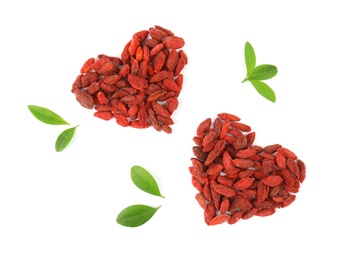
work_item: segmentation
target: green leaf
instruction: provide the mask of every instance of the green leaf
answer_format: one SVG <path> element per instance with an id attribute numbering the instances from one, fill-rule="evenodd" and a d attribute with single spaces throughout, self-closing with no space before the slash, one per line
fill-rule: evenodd
<path id="1" fill-rule="evenodd" d="M 165 198 L 166 197 L 162 196 L 159 190 L 157 183 L 154 178 L 147 170 L 140 166 L 133 166 L 131 169 L 131 178 L 133 182 L 137 187 L 143 191 L 156 196 L 161 196 L 159 197 Z"/>
<path id="2" fill-rule="evenodd" d="M 247 79 L 250 80 L 266 80 L 272 78 L 276 75 L 278 71 L 276 66 L 268 64 L 264 64 L 256 67 L 252 70 Z"/>
<path id="3" fill-rule="evenodd" d="M 121 211 L 118 215 L 116 221 L 119 224 L 128 227 L 137 227 L 142 225 L 152 218 L 152 217 L 160 207 L 154 208 L 149 206 L 138 204 L 137 205 L 133 205 L 126 208 Z"/>
<path id="4" fill-rule="evenodd" d="M 58 137 L 55 144 L 55 148 L 57 152 L 60 152 L 64 150 L 68 145 L 72 139 L 75 133 L 76 129 L 79 126 L 77 125 L 78 126 L 74 127 L 64 130 Z"/>
<path id="5" fill-rule="evenodd" d="M 256 57 L 255 52 L 252 46 L 249 42 L 246 42 L 245 47 L 245 61 L 247 70 L 247 74 L 248 76 L 255 67 L 256 65 Z"/>
<path id="6" fill-rule="evenodd" d="M 276 97 L 274 91 L 265 83 L 261 81 L 255 80 L 250 80 L 250 81 L 257 91 L 260 94 L 267 99 L 273 102 L 277 101 L 276 100 Z"/>
<path id="7" fill-rule="evenodd" d="M 32 105 L 28 105 L 28 107 L 30 111 L 33 115 L 35 117 L 40 121 L 47 124 L 56 125 L 71 125 L 67 122 L 61 117 L 52 111 L 46 108 L 38 106 Z"/>

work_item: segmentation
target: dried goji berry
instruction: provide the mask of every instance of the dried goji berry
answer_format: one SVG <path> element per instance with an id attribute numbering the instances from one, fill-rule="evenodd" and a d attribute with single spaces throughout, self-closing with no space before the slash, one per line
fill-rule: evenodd
<path id="1" fill-rule="evenodd" d="M 97 92 L 97 98 L 100 104 L 102 105 L 106 105 L 110 102 L 109 101 L 105 95 L 102 91 L 98 91 L 100 92 Z"/>
<path id="2" fill-rule="evenodd" d="M 286 148 L 282 147 L 281 147 L 276 150 L 276 151 L 280 153 L 286 157 L 287 158 L 291 158 L 295 160 L 297 159 L 297 157 L 293 152 Z"/>
<path id="3" fill-rule="evenodd" d="M 227 197 L 231 197 L 235 196 L 236 193 L 235 190 L 224 185 L 220 184 L 217 184 L 213 186 L 213 189 L 218 193 Z"/>
<path id="4" fill-rule="evenodd" d="M 268 216 L 274 214 L 278 208 L 286 207 L 292 203 L 296 197 L 293 193 L 297 193 L 306 175 L 306 166 L 294 153 L 278 144 L 270 145 L 263 148 L 253 144 L 255 139 L 255 132 L 250 132 L 252 128 L 245 124 L 237 122 L 240 118 L 228 113 L 221 113 L 212 121 L 210 117 L 200 123 L 193 138 L 195 145 L 193 151 L 196 158 L 192 158 L 193 166 L 198 167 L 197 174 L 199 179 L 192 184 L 203 193 L 207 203 L 210 202 L 211 214 L 205 221 L 211 225 L 222 223 L 226 221 L 230 224 L 236 223 L 240 219 L 248 219 L 254 216 Z"/>
<path id="5" fill-rule="evenodd" d="M 74 93 L 76 96 L 77 101 L 84 107 L 88 109 L 92 109 L 94 105 L 94 100 L 92 96 L 86 92 L 82 90 L 78 89 L 76 89 L 75 88 Z"/>
<path id="6" fill-rule="evenodd" d="M 282 207 L 286 207 L 292 203 L 296 198 L 297 197 L 293 194 L 290 194 L 281 204 Z"/>
<path id="7" fill-rule="evenodd" d="M 281 153 L 277 152 L 276 155 L 275 160 L 276 158 L 276 164 L 279 170 L 280 169 L 286 169 L 287 165 L 286 163 L 286 159 Z"/>
<path id="8" fill-rule="evenodd" d="M 154 73 L 156 73 L 162 70 L 163 65 L 165 64 L 166 58 L 166 57 L 163 51 L 159 51 L 155 56 L 153 59 L 153 69 Z"/>
<path id="9" fill-rule="evenodd" d="M 207 225 L 211 226 L 221 224 L 229 220 L 231 216 L 227 214 L 221 214 L 216 216 L 209 222 L 209 224 Z"/>
<path id="10" fill-rule="evenodd" d="M 245 211 L 236 211 L 235 213 L 231 215 L 230 219 L 228 220 L 228 224 L 234 224 L 239 221 L 242 216 L 243 216 L 244 212 Z"/>
<path id="11" fill-rule="evenodd" d="M 253 149 L 247 148 L 249 149 L 244 149 L 239 151 L 236 155 L 238 158 L 243 158 L 243 159 L 252 157 L 252 156 L 256 155 L 256 151 Z"/>
<path id="12" fill-rule="evenodd" d="M 216 209 L 214 203 L 209 203 L 206 206 L 205 210 L 204 208 L 204 218 L 205 222 L 209 225 L 210 221 L 215 217 L 216 213 Z"/>
<path id="13" fill-rule="evenodd" d="M 295 182 L 295 177 L 290 171 L 286 169 L 282 169 L 280 172 L 280 176 L 281 175 L 283 179 L 285 184 L 288 186 L 293 187 Z"/>
<path id="14" fill-rule="evenodd" d="M 295 159 L 289 158 L 287 160 L 287 166 L 290 171 L 298 178 L 300 178 L 300 172 L 298 164 L 293 160 Z"/>
<path id="15" fill-rule="evenodd" d="M 168 133 L 172 133 L 172 128 L 169 126 L 175 123 L 170 117 L 178 106 L 178 97 L 183 85 L 183 74 L 179 74 L 188 62 L 188 58 L 183 50 L 176 50 L 183 47 L 185 43 L 183 38 L 174 35 L 174 33 L 163 27 L 157 25 L 148 29 L 139 31 L 133 34 L 132 38 L 124 47 L 120 57 L 114 57 L 101 54 L 97 56 L 97 59 L 93 58 L 88 59 L 81 67 L 80 72 L 72 86 L 71 90 L 75 95 L 79 103 L 86 108 L 104 111 L 102 106 L 98 109 L 95 107 L 111 104 L 111 112 L 115 114 L 119 113 L 127 117 L 125 120 L 122 116 L 116 117 L 116 120 L 119 125 L 125 126 L 129 125 L 136 128 L 146 128 L 152 125 L 158 131 L 162 131 Z M 120 107 L 117 109 L 113 104 L 112 99 L 119 99 L 121 103 L 125 104 L 126 108 Z M 139 114 L 137 106 L 142 102 L 144 102 L 143 109 Z M 149 115 L 149 108 L 153 110 L 159 117 Z M 147 105 L 157 101 L 162 103 L 158 106 Z M 153 89 L 152 83 L 155 83 L 157 89 Z M 130 111 L 130 113 L 124 113 L 123 110 Z M 95 115 L 101 115 L 100 112 Z"/>
<path id="16" fill-rule="evenodd" d="M 268 216 L 269 216 L 275 213 L 276 209 L 275 211 L 275 208 L 265 208 L 267 209 L 262 209 L 257 211 L 255 215 L 258 216 L 263 216 L 261 217 Z"/>
<path id="17" fill-rule="evenodd" d="M 216 116 L 219 116 L 217 117 L 223 121 L 240 121 L 240 118 L 235 115 L 228 113 L 220 113 Z"/>
<path id="18" fill-rule="evenodd" d="M 249 199 L 241 195 L 236 195 L 233 200 L 232 203 L 235 207 L 236 208 L 237 208 L 244 211 L 251 209 L 253 206 Z"/>
<path id="19" fill-rule="evenodd" d="M 199 180 L 193 176 L 192 177 L 192 183 L 195 188 L 201 193 L 203 190 L 203 186 Z"/>
<path id="20" fill-rule="evenodd" d="M 183 47 L 185 43 L 184 39 L 180 37 L 174 36 L 170 36 L 163 39 L 163 44 L 166 48 L 171 49 L 178 49 Z"/>
<path id="21" fill-rule="evenodd" d="M 119 114 L 115 115 L 115 117 L 117 124 L 121 125 L 121 126 L 125 127 L 129 125 L 129 121 L 128 121 L 127 117 L 122 114 Z"/>
<path id="22" fill-rule="evenodd" d="M 230 202 L 228 198 L 224 198 L 221 202 L 219 210 L 220 213 L 222 214 L 226 213 L 229 209 L 230 205 Z"/>
<path id="23" fill-rule="evenodd" d="M 244 159 L 236 158 L 238 159 L 233 159 L 232 161 L 235 166 L 239 168 L 246 169 L 251 167 L 254 166 L 254 161 L 253 161 L 249 159 Z"/>
<path id="24" fill-rule="evenodd" d="M 277 186 L 281 184 L 283 180 L 284 179 L 280 176 L 270 175 L 272 176 L 269 176 L 261 180 L 265 185 L 272 187 Z"/>
<path id="25" fill-rule="evenodd" d="M 105 111 L 98 111 L 94 113 L 94 117 L 95 116 L 101 119 L 109 121 L 107 120 L 110 120 L 113 116 L 113 114 L 111 112 Z"/>
<path id="26" fill-rule="evenodd" d="M 134 88 L 142 91 L 146 88 L 148 87 L 148 81 L 144 78 L 138 76 L 132 75 L 134 74 L 129 74 L 128 76 L 128 80 L 132 87 L 134 87 Z"/>
<path id="27" fill-rule="evenodd" d="M 207 204 L 205 199 L 202 193 L 197 193 L 195 197 L 201 207 L 204 209 L 206 208 L 206 204 Z"/>
<path id="28" fill-rule="evenodd" d="M 255 179 L 256 178 L 246 177 L 244 178 L 242 178 L 235 183 L 234 183 L 233 187 L 238 190 L 243 190 L 249 188 L 253 183 Z"/>
<path id="29" fill-rule="evenodd" d="M 302 160 L 298 159 L 297 162 L 299 167 L 300 173 L 300 182 L 303 182 L 306 176 L 306 168 L 305 164 Z"/>
<path id="30" fill-rule="evenodd" d="M 177 97 L 171 97 L 173 98 L 168 98 L 164 106 L 165 106 L 165 107 L 168 111 L 170 114 L 174 114 L 172 113 L 178 108 L 179 102 Z"/>
<path id="31" fill-rule="evenodd" d="M 174 71 L 175 67 L 176 67 L 179 57 L 179 55 L 177 51 L 173 50 L 171 50 L 169 55 L 166 61 L 166 67 L 167 67 L 169 71 Z"/>
<path id="32" fill-rule="evenodd" d="M 218 140 L 215 145 L 213 150 L 209 153 L 205 162 L 204 161 L 204 165 L 208 165 L 217 157 L 224 151 L 225 147 L 225 140 Z"/>
<path id="33" fill-rule="evenodd" d="M 94 64 L 95 60 L 94 58 L 89 58 L 83 65 L 80 71 L 82 73 L 86 73 L 90 71 L 92 68 L 90 67 Z"/>

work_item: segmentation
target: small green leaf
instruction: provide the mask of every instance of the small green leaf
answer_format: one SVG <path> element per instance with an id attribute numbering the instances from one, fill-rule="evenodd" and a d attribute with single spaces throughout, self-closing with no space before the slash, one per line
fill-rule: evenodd
<path id="1" fill-rule="evenodd" d="M 67 122 L 61 117 L 52 111 L 46 108 L 38 106 L 32 105 L 28 105 L 28 107 L 30 111 L 33 115 L 35 117 L 40 121 L 47 124 L 56 125 L 69 125 L 69 123 Z"/>
<path id="2" fill-rule="evenodd" d="M 250 80 L 266 80 L 272 78 L 276 75 L 278 71 L 276 66 L 268 64 L 264 64 L 256 67 L 252 70 L 247 79 Z"/>
<path id="3" fill-rule="evenodd" d="M 121 211 L 118 215 L 116 221 L 119 224 L 128 227 L 137 227 L 142 225 L 152 218 L 152 217 L 160 207 L 154 208 L 149 206 L 138 204 L 137 205 L 133 205 L 126 208 Z"/>
<path id="4" fill-rule="evenodd" d="M 58 137 L 55 144 L 55 148 L 57 152 L 60 152 L 64 150 L 68 145 L 72 139 L 75 133 L 76 129 L 79 126 L 77 125 L 78 126 L 74 127 L 64 130 Z"/>
<path id="5" fill-rule="evenodd" d="M 137 187 L 143 191 L 156 196 L 161 196 L 159 197 L 165 198 L 166 197 L 162 196 L 159 190 L 157 183 L 154 178 L 147 170 L 140 166 L 133 166 L 131 169 L 131 178 L 133 182 Z"/>
<path id="6" fill-rule="evenodd" d="M 277 101 L 276 100 L 276 97 L 274 91 L 265 83 L 261 81 L 257 80 L 250 80 L 250 81 L 260 95 L 261 95 L 267 99 L 273 102 Z"/>
<path id="7" fill-rule="evenodd" d="M 249 42 L 246 42 L 245 47 L 245 61 L 247 70 L 247 74 L 248 76 L 255 67 L 256 65 L 256 57 L 255 52 L 252 46 Z"/>

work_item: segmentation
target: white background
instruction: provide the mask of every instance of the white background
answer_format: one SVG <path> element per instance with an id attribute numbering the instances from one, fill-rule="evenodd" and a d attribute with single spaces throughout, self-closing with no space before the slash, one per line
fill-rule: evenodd
<path id="1" fill-rule="evenodd" d="M 352 1 L 202 1 L 202 5 L 192 1 L 1 1 L 0 8 L 1 133 L 0 186 L 0 259 L 8 260 L 19 259 L 144 259 L 326 259 L 357 259 L 357 126 L 357 76 L 358 70 L 357 9 Z M 294 203 L 266 218 L 255 217 L 232 225 L 206 226 L 203 219 L 203 211 L 194 199 L 195 192 L 188 169 L 192 155 L 193 137 L 200 122 L 221 112 L 235 113 L 256 132 L 256 144 L 263 146 L 278 143 L 292 150 L 307 164 L 307 176 Z M 186 40 L 185 50 L 190 62 L 184 70 L 184 87 L 179 99 L 180 107 L 174 113 L 175 124 L 171 136 L 153 129 L 140 130 L 119 127 L 114 121 L 106 122 L 93 117 L 93 112 L 82 108 L 75 100 L 70 88 L 84 61 L 101 53 L 118 57 L 133 33 L 156 25 L 166 27 Z M 255 47 L 258 64 L 269 63 L 276 65 L 279 71 L 276 77 L 266 82 L 275 90 L 278 101 L 274 104 L 261 97 L 249 83 L 240 84 L 245 75 L 244 45 L 247 40 Z M 36 120 L 27 109 L 28 104 L 43 106 L 55 111 L 74 126 L 80 124 L 72 143 L 61 153 L 55 152 L 54 144 L 58 134 L 67 127 L 46 125 Z M 116 224 L 117 214 L 125 207 L 138 203 L 161 207 L 150 221 L 138 228 L 128 228 Z M 153 174 L 165 199 L 146 194 L 135 187 L 130 178 L 130 167 L 140 164 Z"/>

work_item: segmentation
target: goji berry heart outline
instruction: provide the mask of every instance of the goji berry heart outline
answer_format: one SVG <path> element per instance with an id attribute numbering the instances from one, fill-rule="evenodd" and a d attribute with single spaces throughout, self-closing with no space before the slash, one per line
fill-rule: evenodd
<path id="1" fill-rule="evenodd" d="M 306 177 L 306 165 L 292 151 L 279 144 L 269 145 L 263 148 L 254 144 L 256 133 L 251 131 L 251 127 L 240 122 L 240 118 L 232 114 L 220 112 L 214 120 L 208 118 L 201 122 L 197 128 L 197 132 L 193 139 L 194 143 L 193 152 L 195 157 L 191 158 L 192 166 L 189 167 L 192 183 L 198 192 L 194 197 L 204 210 L 204 221 L 210 226 L 224 223 L 233 224 L 241 219 L 245 220 L 255 216 L 268 216 L 274 214 L 278 208 L 288 207 L 296 198 L 295 193 L 299 192 L 300 185 Z"/>
<path id="2" fill-rule="evenodd" d="M 123 127 L 146 128 L 152 126 L 158 131 L 163 131 L 167 133 L 172 133 L 171 127 L 174 123 L 171 117 L 173 113 L 178 107 L 179 103 L 178 98 L 183 86 L 183 74 L 181 73 L 188 61 L 186 54 L 181 48 L 185 45 L 184 39 L 175 35 L 169 30 L 156 24 L 154 27 L 134 33 L 131 39 L 125 46 L 120 57 L 114 57 L 101 54 L 94 58 L 89 58 L 83 65 L 79 74 L 73 84 L 71 90 L 75 95 L 77 100 L 83 107 L 96 110 L 94 116 L 107 121 L 115 118 L 116 122 Z"/>

